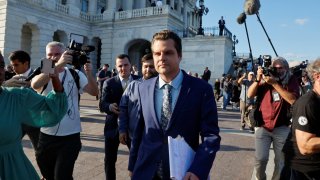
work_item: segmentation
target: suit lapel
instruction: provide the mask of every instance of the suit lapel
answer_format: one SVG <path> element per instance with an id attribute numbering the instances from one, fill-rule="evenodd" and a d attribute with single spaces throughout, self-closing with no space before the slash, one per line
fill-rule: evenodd
<path id="1" fill-rule="evenodd" d="M 120 76 L 116 76 L 115 79 L 115 81 L 118 87 L 116 87 L 120 90 L 121 94 L 123 94 L 123 90 L 120 78 L 118 77 Z"/>
<path id="2" fill-rule="evenodd" d="M 145 96 L 149 98 L 145 100 L 147 101 L 151 101 L 149 109 L 151 113 L 152 119 L 153 119 L 155 124 L 156 124 L 157 129 L 161 129 L 159 122 L 160 122 L 156 114 L 155 107 L 155 101 L 154 103 L 155 97 L 155 92 L 156 84 L 158 80 L 158 78 L 154 78 L 150 84 L 148 84 L 148 96 Z"/>

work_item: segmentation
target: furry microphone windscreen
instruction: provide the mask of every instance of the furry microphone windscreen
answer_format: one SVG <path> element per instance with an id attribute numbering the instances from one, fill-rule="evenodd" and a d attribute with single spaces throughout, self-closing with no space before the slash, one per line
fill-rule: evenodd
<path id="1" fill-rule="evenodd" d="M 244 4 L 244 10 L 247 15 L 250 15 L 257 14 L 259 10 L 261 5 L 260 6 L 260 1 L 258 0 L 246 0 Z"/>
<path id="2" fill-rule="evenodd" d="M 246 20 L 246 15 L 244 12 L 242 13 L 238 16 L 237 21 L 239 24 L 243 24 Z"/>

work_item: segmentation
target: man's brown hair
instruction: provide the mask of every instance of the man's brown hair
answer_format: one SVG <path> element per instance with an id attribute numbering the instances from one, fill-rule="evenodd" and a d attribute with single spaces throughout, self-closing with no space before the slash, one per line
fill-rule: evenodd
<path id="1" fill-rule="evenodd" d="M 163 30 L 159 32 L 154 34 L 151 44 L 153 45 L 156 40 L 167 40 L 172 39 L 174 41 L 175 45 L 174 45 L 177 52 L 180 57 L 182 56 L 182 49 L 181 38 L 175 33 L 169 30 Z"/>

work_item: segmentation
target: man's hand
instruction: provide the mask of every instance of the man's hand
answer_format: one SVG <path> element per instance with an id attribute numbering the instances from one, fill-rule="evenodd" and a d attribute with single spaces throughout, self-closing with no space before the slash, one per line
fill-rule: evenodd
<path id="1" fill-rule="evenodd" d="M 265 82 L 271 85 L 277 84 L 277 82 L 275 78 L 271 75 L 269 76 L 264 76 L 263 74 L 263 78 Z"/>
<path id="2" fill-rule="evenodd" d="M 127 140 L 127 136 L 128 138 L 127 133 L 120 133 L 119 136 L 119 140 L 121 144 L 126 145 L 127 143 L 126 144 Z"/>
<path id="3" fill-rule="evenodd" d="M 132 177 L 132 171 L 129 171 L 129 177 Z"/>
<path id="4" fill-rule="evenodd" d="M 187 172 L 183 180 L 199 180 L 199 178 L 194 174 L 190 172 Z"/>
<path id="5" fill-rule="evenodd" d="M 87 74 L 92 72 L 92 65 L 90 61 L 87 61 L 86 65 L 85 63 L 84 65 L 84 69 L 86 73 Z"/>
<path id="6" fill-rule="evenodd" d="M 2 84 L 2 86 L 7 87 L 30 87 L 30 81 L 25 81 L 26 78 L 28 78 L 23 76 L 17 75 L 14 76 L 10 79 L 6 81 Z"/>
<path id="7" fill-rule="evenodd" d="M 119 114 L 119 109 L 117 104 L 115 103 L 109 105 L 109 110 L 114 113 L 117 114 Z"/>
<path id="8" fill-rule="evenodd" d="M 67 51 L 64 52 L 61 56 L 57 63 L 54 65 L 58 68 L 61 68 L 65 66 L 67 64 L 72 64 L 73 56 L 72 57 L 72 52 L 67 50 Z"/>

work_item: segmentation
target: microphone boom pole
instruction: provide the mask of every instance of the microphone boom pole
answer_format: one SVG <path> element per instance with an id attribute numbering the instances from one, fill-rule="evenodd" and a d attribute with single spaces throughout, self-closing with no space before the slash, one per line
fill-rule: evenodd
<path id="1" fill-rule="evenodd" d="M 245 26 L 246 34 L 248 42 L 249 48 L 250 53 L 249 56 L 251 60 L 252 66 L 251 71 L 253 71 L 254 66 L 253 62 L 253 58 L 252 53 L 251 45 L 250 41 L 247 27 L 246 20 L 244 22 Z"/>
<path id="2" fill-rule="evenodd" d="M 268 33 L 267 33 L 265 28 L 261 20 L 258 12 L 257 11 L 256 15 L 258 19 L 258 20 L 260 23 L 267 37 L 269 42 L 271 45 L 274 52 L 277 57 L 278 55 L 274 47 L 272 42 L 271 41 L 271 40 L 268 35 Z M 250 42 L 249 45 L 250 47 Z"/>

